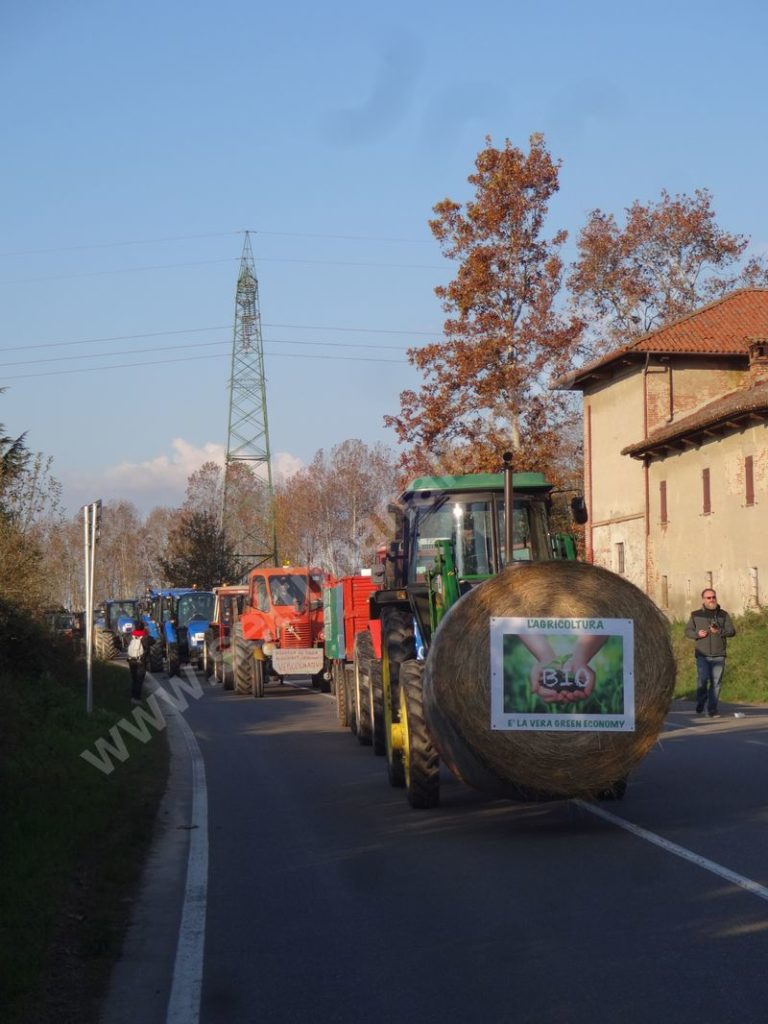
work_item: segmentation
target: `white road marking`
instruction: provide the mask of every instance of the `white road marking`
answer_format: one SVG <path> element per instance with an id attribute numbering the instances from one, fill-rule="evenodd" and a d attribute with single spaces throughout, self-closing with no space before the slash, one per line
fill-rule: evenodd
<path id="1" fill-rule="evenodd" d="M 761 899 L 768 901 L 768 888 L 733 871 L 662 837 L 615 815 L 601 807 L 576 798 L 573 802 L 585 810 L 676 856 L 680 857 L 742 888 Z"/>
<path id="2" fill-rule="evenodd" d="M 208 856 L 207 793 L 204 762 L 194 734 L 181 713 L 176 716 L 189 750 L 192 768 L 192 795 L 190 840 L 185 891 L 171 988 L 165 1024 L 198 1024 L 203 974 L 203 960 L 207 898 Z"/>

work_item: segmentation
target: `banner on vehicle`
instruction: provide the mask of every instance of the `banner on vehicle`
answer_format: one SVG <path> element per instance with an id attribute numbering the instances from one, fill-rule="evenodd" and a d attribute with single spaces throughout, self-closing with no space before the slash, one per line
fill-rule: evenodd
<path id="1" fill-rule="evenodd" d="M 282 676 L 295 675 L 312 675 L 322 670 L 324 662 L 323 648 L 311 648 L 309 649 L 277 649 L 271 654 L 273 667 L 276 673 Z"/>

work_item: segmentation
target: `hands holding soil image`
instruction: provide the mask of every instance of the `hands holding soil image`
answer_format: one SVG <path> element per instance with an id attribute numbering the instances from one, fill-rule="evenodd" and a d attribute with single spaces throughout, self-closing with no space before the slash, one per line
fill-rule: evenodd
<path id="1" fill-rule="evenodd" d="M 547 704 L 571 704 L 588 699 L 592 694 L 595 683 L 595 673 L 589 662 L 607 641 L 608 636 L 591 634 L 578 637 L 570 656 L 558 658 L 547 638 L 540 635 L 522 635 L 518 638 L 534 657 L 535 661 L 530 673 L 531 691 Z"/>

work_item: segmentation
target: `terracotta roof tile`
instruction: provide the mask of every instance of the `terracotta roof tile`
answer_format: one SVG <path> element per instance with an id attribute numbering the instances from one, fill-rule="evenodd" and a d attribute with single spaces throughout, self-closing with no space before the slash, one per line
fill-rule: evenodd
<path id="1" fill-rule="evenodd" d="M 624 448 L 621 454 L 640 458 L 647 454 L 658 453 L 685 439 L 699 444 L 705 433 L 720 430 L 727 432 L 733 429 L 733 423 L 753 416 L 764 421 L 768 418 L 768 382 L 762 382 L 752 387 L 740 389 L 719 398 L 698 409 L 694 413 L 649 434 L 647 438 Z"/>
<path id="2" fill-rule="evenodd" d="M 735 291 L 657 330 L 648 333 L 631 343 L 613 351 L 559 379 L 554 386 L 561 388 L 572 387 L 599 367 L 606 366 L 623 357 L 648 353 L 669 354 L 706 354 L 716 356 L 747 354 L 750 339 L 768 339 L 768 289 L 753 288 Z"/>

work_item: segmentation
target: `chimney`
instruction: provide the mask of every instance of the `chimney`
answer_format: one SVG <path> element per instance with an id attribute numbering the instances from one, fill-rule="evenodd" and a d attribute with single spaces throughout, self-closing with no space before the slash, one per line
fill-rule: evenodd
<path id="1" fill-rule="evenodd" d="M 749 381 L 747 386 L 751 387 L 759 384 L 768 382 L 768 338 L 753 338 L 748 339 L 749 361 Z"/>

